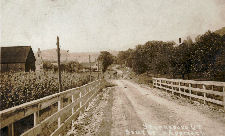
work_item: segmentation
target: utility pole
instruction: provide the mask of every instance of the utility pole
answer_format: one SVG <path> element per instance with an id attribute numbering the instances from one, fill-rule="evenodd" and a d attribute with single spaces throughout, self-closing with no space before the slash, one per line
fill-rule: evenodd
<path id="1" fill-rule="evenodd" d="M 99 60 L 97 59 L 98 71 L 98 80 L 99 78 Z"/>
<path id="2" fill-rule="evenodd" d="M 91 80 L 91 59 L 89 54 L 89 58 L 90 70 L 90 82 Z"/>
<path id="3" fill-rule="evenodd" d="M 59 42 L 59 38 L 57 35 L 57 44 L 56 42 L 57 48 L 58 62 L 58 74 L 59 88 L 59 92 L 63 91 L 62 90 L 61 76 L 60 62 L 60 53 Z"/>
<path id="4" fill-rule="evenodd" d="M 59 42 L 59 38 L 57 35 L 57 44 L 56 42 L 57 47 L 58 61 L 58 73 L 59 87 L 59 92 L 63 91 L 62 90 L 61 76 L 60 61 L 60 53 Z M 60 100 L 58 102 L 58 111 L 60 111 L 63 107 L 62 103 L 63 105 L 62 99 L 60 96 Z M 61 121 L 61 117 L 59 117 L 58 120 L 58 129 L 60 127 L 62 122 Z M 59 136 L 61 136 L 60 134 Z"/>

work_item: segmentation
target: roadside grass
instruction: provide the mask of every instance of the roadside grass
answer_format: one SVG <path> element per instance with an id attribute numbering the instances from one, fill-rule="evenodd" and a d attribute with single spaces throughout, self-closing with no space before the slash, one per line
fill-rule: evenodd
<path id="1" fill-rule="evenodd" d="M 112 93 L 114 84 L 111 83 L 104 80 L 98 93 L 98 94 L 93 100 L 84 112 L 75 122 L 71 130 L 69 132 L 68 130 L 67 136 L 83 135 L 87 136 L 92 135 L 97 135 L 106 136 L 110 135 L 111 131 L 112 119 L 112 111 L 113 99 L 113 95 Z"/>

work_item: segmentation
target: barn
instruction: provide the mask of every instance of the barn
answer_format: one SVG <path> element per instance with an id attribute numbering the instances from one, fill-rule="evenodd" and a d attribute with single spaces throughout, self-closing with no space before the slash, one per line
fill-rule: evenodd
<path id="1" fill-rule="evenodd" d="M 15 46 L 11 47 L 0 47 L 0 72 L 17 72 L 22 71 L 26 72 L 31 71 L 35 71 L 35 62 L 36 60 L 32 49 L 31 46 Z"/>

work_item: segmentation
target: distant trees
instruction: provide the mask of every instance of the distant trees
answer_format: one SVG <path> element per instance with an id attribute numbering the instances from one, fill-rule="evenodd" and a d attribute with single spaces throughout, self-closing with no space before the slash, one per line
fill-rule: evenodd
<path id="1" fill-rule="evenodd" d="M 98 60 L 102 63 L 102 72 L 104 73 L 110 65 L 114 62 L 115 58 L 113 55 L 106 51 L 104 51 L 100 52 L 100 55 L 98 56 Z"/>
<path id="2" fill-rule="evenodd" d="M 43 61 L 43 68 L 45 71 L 54 70 L 54 65 L 49 61 Z"/>
<path id="3" fill-rule="evenodd" d="M 131 59 L 133 50 L 131 49 L 129 49 L 125 51 L 120 51 L 117 56 L 117 63 L 123 65 L 121 64 L 125 64 L 127 66 L 132 67 L 132 57 Z"/>
<path id="4" fill-rule="evenodd" d="M 83 70 L 83 66 L 78 62 L 74 61 L 70 61 L 70 62 L 63 64 L 62 65 L 62 69 L 63 71 L 72 72 L 79 72 L 82 68 Z"/>
<path id="5" fill-rule="evenodd" d="M 62 71 L 71 72 L 79 72 L 82 68 L 83 70 L 83 66 L 78 62 L 74 61 L 69 61 L 71 62 L 67 62 L 61 63 L 61 69 Z M 43 69 L 46 71 L 56 71 L 58 70 L 58 66 L 56 62 L 55 64 L 57 65 L 52 64 L 52 62 L 48 61 L 44 61 L 43 64 Z"/>
<path id="6" fill-rule="evenodd" d="M 137 74 L 141 74 L 146 72 L 150 72 L 153 74 L 161 75 L 165 75 L 174 78 L 178 77 L 185 79 L 193 79 L 212 80 L 225 81 L 225 35 L 222 36 L 218 34 L 209 31 L 204 34 L 200 35 L 195 38 L 195 42 L 189 37 L 181 43 L 183 44 L 177 45 L 173 42 L 154 41 L 150 41 L 142 45 L 137 45 L 135 49 L 127 49 L 129 50 L 119 52 L 118 57 L 118 63 L 123 64 L 133 69 Z"/>

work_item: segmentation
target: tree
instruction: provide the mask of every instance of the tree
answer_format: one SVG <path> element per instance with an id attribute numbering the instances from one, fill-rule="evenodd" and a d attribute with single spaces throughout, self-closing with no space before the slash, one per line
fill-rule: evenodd
<path id="1" fill-rule="evenodd" d="M 131 49 L 129 49 L 125 51 L 120 51 L 117 56 L 118 63 L 121 65 L 125 64 L 125 66 L 130 67 L 132 67 L 132 54 L 133 50 Z"/>
<path id="2" fill-rule="evenodd" d="M 174 48 L 173 56 L 173 60 L 171 60 L 172 62 L 172 66 L 174 69 L 175 74 L 179 74 L 182 75 L 182 79 L 184 79 L 186 74 L 188 75 L 188 79 L 189 79 L 189 75 L 191 72 L 192 60 L 191 62 L 192 48 L 192 44 L 191 44 L 187 42 L 183 42 L 182 44 L 177 47 Z"/>
<path id="3" fill-rule="evenodd" d="M 113 63 L 114 59 L 113 55 L 106 51 L 104 51 L 100 52 L 100 55 L 98 56 L 98 60 L 101 61 L 102 65 L 102 72 L 104 73 L 111 64 Z"/>
<path id="4" fill-rule="evenodd" d="M 54 65 L 49 61 L 44 61 L 43 64 L 43 69 L 46 71 L 50 70 L 54 70 Z"/>
<path id="5" fill-rule="evenodd" d="M 219 66 L 223 66 L 224 62 L 224 61 L 222 58 L 224 57 L 223 52 L 225 46 L 223 40 L 223 38 L 219 35 L 210 31 L 209 31 L 204 34 L 205 35 L 200 36 L 196 43 L 194 45 L 194 50 L 192 59 L 193 67 L 192 65 L 193 72 L 197 73 L 201 73 L 202 75 L 203 76 L 208 79 L 215 79 L 217 67 L 217 65 Z M 217 62 L 218 60 L 218 64 Z M 220 64 L 219 62 L 220 60 Z"/>

